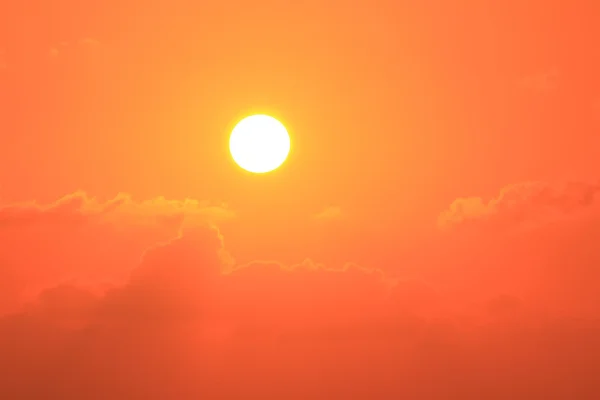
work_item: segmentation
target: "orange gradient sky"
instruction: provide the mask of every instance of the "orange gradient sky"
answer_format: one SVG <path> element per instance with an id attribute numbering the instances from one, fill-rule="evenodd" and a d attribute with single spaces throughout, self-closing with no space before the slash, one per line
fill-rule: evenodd
<path id="1" fill-rule="evenodd" d="M 105 2 L 24 0 L 0 4 L 0 399 L 347 399 L 600 399 L 600 246 L 600 47 L 600 6 L 593 1 L 422 1 L 334 2 L 127 0 Z M 274 172 L 262 175 L 245 174 L 232 161 L 227 144 L 232 127 L 242 118 L 253 113 L 269 113 L 284 123 L 293 141 L 288 160 Z"/>

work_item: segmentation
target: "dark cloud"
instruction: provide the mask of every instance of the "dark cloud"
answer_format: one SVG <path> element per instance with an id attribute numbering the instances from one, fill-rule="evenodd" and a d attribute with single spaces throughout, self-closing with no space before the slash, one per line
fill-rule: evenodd
<path id="1" fill-rule="evenodd" d="M 592 285 L 600 278 L 600 256 L 595 245 L 600 239 L 600 223 L 599 188 L 597 184 L 573 183 L 554 185 L 539 183 L 529 183 L 509 186 L 501 191 L 499 196 L 487 202 L 480 199 L 458 199 L 440 217 L 440 224 L 445 230 L 438 255 L 446 257 L 457 272 L 454 277 L 448 272 L 445 277 L 472 295 L 477 290 L 483 294 L 491 289 L 527 297 L 527 303 L 536 303 L 537 307 L 551 313 L 580 313 L 584 315 L 598 315 L 600 299 Z"/>
<path id="2" fill-rule="evenodd" d="M 0 253 L 3 294 L 0 299 L 12 292 L 11 299 L 7 298 L 0 302 L 0 313 L 11 308 L 37 290 L 66 281 L 95 284 L 113 281 L 122 281 L 139 261 L 144 251 L 157 243 L 169 240 L 178 235 L 180 230 L 222 221 L 233 216 L 232 212 L 221 206 L 191 200 L 173 201 L 162 198 L 139 202 L 126 195 L 120 195 L 111 200 L 100 201 L 80 192 L 63 197 L 50 205 L 39 205 L 34 203 L 0 206 L 0 240 L 4 245 Z"/>
<path id="3" fill-rule="evenodd" d="M 125 196 L 103 203 L 78 193 L 49 206 L 27 205 L 2 209 L 0 232 L 14 244 L 0 249 L 0 257 L 20 267 L 0 271 L 16 288 L 39 288 L 28 304 L 0 318 L 0 399 L 125 399 L 178 398 L 237 399 L 241 398 L 332 399 L 549 399 L 596 399 L 600 394 L 600 311 L 597 293 L 600 227 L 595 216 L 595 185 L 566 185 L 561 188 L 530 184 L 510 186 L 491 202 L 457 200 L 443 216 L 450 229 L 428 244 L 411 276 L 390 276 L 388 269 L 349 264 L 335 269 L 308 259 L 296 265 L 283 265 L 275 261 L 258 261 L 236 266 L 218 229 L 212 225 L 206 204 L 167 201 L 135 202 Z M 528 229 L 512 230 L 533 219 Z M 73 279 L 60 281 L 66 271 Z M 13 274 L 24 267 L 29 274 Z M 6 291 L 5 299 L 20 291 Z M 113 279 L 118 268 L 121 279 Z"/>

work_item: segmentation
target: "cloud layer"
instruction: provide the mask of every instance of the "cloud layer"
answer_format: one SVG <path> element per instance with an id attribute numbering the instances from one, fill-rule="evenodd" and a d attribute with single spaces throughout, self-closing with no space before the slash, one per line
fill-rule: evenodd
<path id="1" fill-rule="evenodd" d="M 273 261 L 255 261 L 242 266 L 235 263 L 217 227 L 220 221 L 234 216 L 225 206 L 199 202 L 158 199 L 139 203 L 124 194 L 104 203 L 77 192 L 45 207 L 31 203 L 0 208 L 0 286 L 0 355 L 0 397 L 10 399 L 54 398 L 59 399 L 194 399 L 284 398 L 289 399 L 482 399 L 596 399 L 600 393 L 596 377 L 600 371 L 600 302 L 596 282 L 600 281 L 598 186 L 575 184 L 557 187 L 536 183 L 506 187 L 495 200 L 458 199 L 439 218 L 444 230 L 415 255 L 406 275 L 390 274 L 391 266 L 362 266 L 351 264 L 334 269 L 309 259 L 290 266 Z"/>

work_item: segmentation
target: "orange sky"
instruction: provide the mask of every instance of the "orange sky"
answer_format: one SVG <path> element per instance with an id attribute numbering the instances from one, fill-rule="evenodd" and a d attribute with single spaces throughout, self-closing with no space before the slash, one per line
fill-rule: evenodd
<path id="1" fill-rule="evenodd" d="M 0 356 L 0 390 L 2 399 L 195 399 L 440 399 L 600 399 L 600 298 L 598 290 L 600 259 L 600 78 L 600 6 L 591 0 L 557 1 L 476 0 L 323 2 L 130 0 L 96 2 L 25 0 L 0 4 Z M 239 119 L 254 112 L 277 116 L 291 132 L 293 148 L 288 161 L 274 173 L 258 176 L 242 172 L 228 156 L 228 134 Z"/>

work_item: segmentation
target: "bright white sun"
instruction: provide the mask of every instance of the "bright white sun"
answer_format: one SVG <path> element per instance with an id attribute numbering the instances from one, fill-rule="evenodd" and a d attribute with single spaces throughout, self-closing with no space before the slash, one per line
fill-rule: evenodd
<path id="1" fill-rule="evenodd" d="M 242 168 L 250 172 L 257 173 L 265 173 L 273 170 L 279 167 L 286 159 L 290 150 L 290 138 L 286 129 L 279 121 L 272 117 L 260 114 L 262 115 L 254 115 L 244 118 L 236 125 L 231 134 L 229 144 L 231 154 L 235 162 Z"/>

